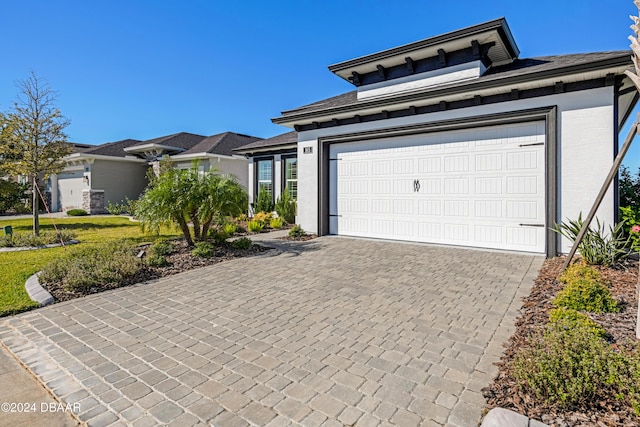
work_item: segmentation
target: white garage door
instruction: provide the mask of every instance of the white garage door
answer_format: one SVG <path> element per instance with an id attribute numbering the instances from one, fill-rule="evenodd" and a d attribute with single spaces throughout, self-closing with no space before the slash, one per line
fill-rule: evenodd
<path id="1" fill-rule="evenodd" d="M 544 158 L 545 128 L 544 121 L 510 125 L 331 145 L 330 153 L 330 234 L 390 239 L 536 252 L 545 252 L 545 173 Z"/>

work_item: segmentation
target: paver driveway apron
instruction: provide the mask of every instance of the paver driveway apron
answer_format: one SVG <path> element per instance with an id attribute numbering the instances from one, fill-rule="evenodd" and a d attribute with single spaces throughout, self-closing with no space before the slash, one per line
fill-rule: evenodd
<path id="1" fill-rule="evenodd" d="M 0 339 L 66 403 L 80 403 L 80 418 L 95 426 L 119 423 L 138 425 L 170 424 L 184 426 L 200 423 L 219 425 L 401 425 L 475 425 L 484 402 L 480 391 L 496 373 L 494 365 L 512 331 L 521 297 L 527 294 L 543 258 L 529 255 L 328 237 L 291 245 L 291 251 L 248 259 L 240 259 L 181 274 L 152 283 L 125 288 L 47 307 L 0 321 Z"/>

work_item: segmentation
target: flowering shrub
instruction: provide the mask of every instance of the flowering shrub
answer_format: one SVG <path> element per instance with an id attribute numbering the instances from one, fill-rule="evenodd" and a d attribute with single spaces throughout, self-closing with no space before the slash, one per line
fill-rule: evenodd
<path id="1" fill-rule="evenodd" d="M 624 224 L 625 233 L 629 236 L 631 248 L 634 252 L 640 252 L 640 209 L 632 206 L 620 207 L 620 213 L 621 219 Z"/>

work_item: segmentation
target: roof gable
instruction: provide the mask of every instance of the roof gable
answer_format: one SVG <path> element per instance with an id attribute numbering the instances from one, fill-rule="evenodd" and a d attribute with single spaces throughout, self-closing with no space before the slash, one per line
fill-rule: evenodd
<path id="1" fill-rule="evenodd" d="M 209 154 L 213 154 L 230 156 L 235 155 L 234 149 L 256 141 L 261 141 L 262 138 L 231 132 L 226 132 L 214 135 L 204 138 L 197 144 L 179 155 Z"/>

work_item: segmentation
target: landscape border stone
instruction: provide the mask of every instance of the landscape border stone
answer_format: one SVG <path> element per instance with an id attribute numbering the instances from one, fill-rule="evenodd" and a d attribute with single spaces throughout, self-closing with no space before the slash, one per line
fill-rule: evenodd
<path id="1" fill-rule="evenodd" d="M 45 289 L 41 285 L 38 276 L 41 273 L 39 272 L 29 277 L 25 283 L 25 288 L 30 298 L 34 301 L 40 304 L 41 307 L 48 305 L 54 302 L 53 296 Z"/>

